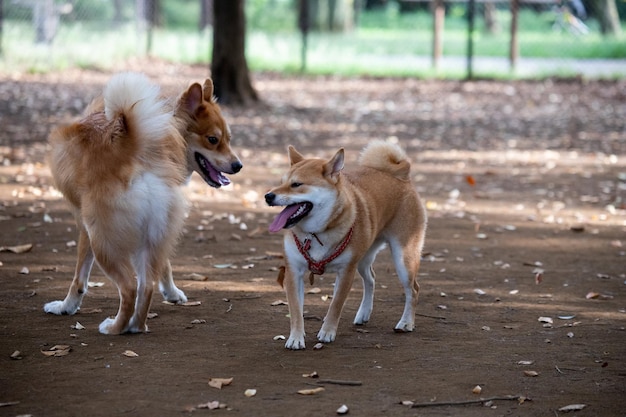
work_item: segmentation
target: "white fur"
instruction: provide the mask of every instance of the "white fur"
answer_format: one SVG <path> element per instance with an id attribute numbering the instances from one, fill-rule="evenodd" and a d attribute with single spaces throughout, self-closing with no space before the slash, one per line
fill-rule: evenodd
<path id="1" fill-rule="evenodd" d="M 154 84 L 143 74 L 128 72 L 114 75 L 104 88 L 105 113 L 109 121 L 121 113 L 125 113 L 128 117 L 132 117 L 134 121 L 134 127 L 138 129 L 138 135 L 147 138 L 161 138 L 169 128 L 172 113 L 166 110 L 166 101 L 160 98 L 160 88 Z"/>

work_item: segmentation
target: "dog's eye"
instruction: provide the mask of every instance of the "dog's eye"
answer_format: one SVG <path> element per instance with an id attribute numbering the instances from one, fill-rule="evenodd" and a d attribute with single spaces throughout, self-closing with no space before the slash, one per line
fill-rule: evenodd
<path id="1" fill-rule="evenodd" d="M 215 145 L 219 142 L 219 139 L 217 137 L 213 136 L 207 136 L 206 138 L 209 142 L 210 144 Z"/>
<path id="2" fill-rule="evenodd" d="M 299 182 L 292 182 L 291 184 L 291 188 L 297 188 L 301 186 L 303 184 Z"/>

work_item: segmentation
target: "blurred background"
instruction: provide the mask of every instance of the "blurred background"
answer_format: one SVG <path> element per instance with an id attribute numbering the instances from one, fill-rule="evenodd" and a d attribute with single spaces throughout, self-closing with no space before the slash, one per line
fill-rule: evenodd
<path id="1" fill-rule="evenodd" d="M 319 74 L 461 78 L 489 77 L 496 78 L 532 78 L 581 75 L 598 78 L 618 78 L 626 76 L 626 40 L 624 34 L 626 18 L 626 0 L 261 0 L 232 0 L 232 6 L 243 9 L 245 24 L 232 26 L 228 16 L 215 16 L 213 0 L 0 0 L 0 71 L 43 72 L 71 67 L 107 69 L 112 63 L 132 58 L 149 56 L 189 64 L 209 64 L 213 55 L 216 19 L 223 23 L 222 30 L 234 30 L 245 39 L 245 59 L 250 70 Z"/>

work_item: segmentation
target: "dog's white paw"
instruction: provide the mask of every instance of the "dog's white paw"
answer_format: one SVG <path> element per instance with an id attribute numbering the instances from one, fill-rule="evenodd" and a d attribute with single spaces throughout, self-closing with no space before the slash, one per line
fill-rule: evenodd
<path id="1" fill-rule="evenodd" d="M 145 324 L 139 324 L 135 318 L 133 316 L 130 321 L 128 328 L 126 331 L 128 333 L 147 333 L 148 331 L 148 326 Z"/>
<path id="2" fill-rule="evenodd" d="M 414 328 L 414 323 L 412 322 L 408 322 L 404 320 L 400 320 L 393 330 L 397 333 L 399 333 L 412 332 Z"/>
<path id="3" fill-rule="evenodd" d="M 335 329 L 329 330 L 322 327 L 320 331 L 318 333 L 317 337 L 319 341 L 325 343 L 329 343 L 334 341 L 336 337 L 336 331 Z"/>
<path id="4" fill-rule="evenodd" d="M 174 286 L 172 288 L 166 289 L 162 287 L 160 289 L 161 294 L 166 301 L 177 304 L 181 304 L 186 303 L 188 299 L 183 291 Z"/>
<path id="5" fill-rule="evenodd" d="M 353 323 L 356 325 L 362 325 L 368 322 L 370 318 L 370 312 L 364 313 L 359 309 L 356 315 Z"/>
<path id="6" fill-rule="evenodd" d="M 67 307 L 64 301 L 57 300 L 57 301 L 48 302 L 44 306 L 44 312 L 57 315 L 72 315 L 76 313 L 79 309 L 78 305 Z"/>
<path id="7" fill-rule="evenodd" d="M 290 335 L 290 336 L 285 344 L 285 348 L 293 350 L 299 350 L 304 349 L 306 348 L 305 343 L 305 339 L 304 335 Z"/>
<path id="8" fill-rule="evenodd" d="M 115 319 L 114 319 L 110 317 L 105 319 L 104 320 L 100 325 L 98 328 L 102 334 L 117 334 L 117 332 L 113 332 L 112 328 L 115 323 Z"/>

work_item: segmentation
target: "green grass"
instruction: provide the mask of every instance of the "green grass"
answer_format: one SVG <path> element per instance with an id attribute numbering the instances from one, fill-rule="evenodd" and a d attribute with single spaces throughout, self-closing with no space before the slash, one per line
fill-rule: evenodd
<path id="1" fill-rule="evenodd" d="M 391 7 L 384 11 L 360 14 L 359 27 L 349 33 L 310 33 L 307 59 L 307 71 L 311 73 L 352 75 L 409 76 L 429 77 L 434 76 L 459 78 L 465 76 L 465 68 L 449 68 L 437 72 L 431 68 L 429 57 L 432 52 L 432 18 L 428 12 L 401 14 Z M 35 72 L 63 69 L 72 66 L 108 68 L 112 63 L 134 56 L 146 54 L 146 36 L 137 33 L 133 21 L 115 29 L 99 21 L 67 22 L 61 25 L 53 46 L 35 45 L 33 29 L 29 22 L 4 21 L 3 55 L 0 61 L 0 71 L 25 70 Z M 577 37 L 568 33 L 555 32 L 551 27 L 555 17 L 551 12 L 537 13 L 525 9 L 520 16 L 519 46 L 522 57 L 565 59 L 626 58 L 626 39 L 600 36 L 594 21 L 589 24 L 592 30 L 589 35 Z M 273 0 L 283 3 L 283 8 L 275 14 L 276 20 L 269 19 L 265 9 L 267 2 L 251 0 L 253 6 L 248 15 L 247 57 L 250 68 L 257 71 L 298 72 L 301 66 L 301 37 L 292 25 L 280 25 L 275 22 L 295 20 L 294 13 L 285 0 Z M 180 8 L 167 11 L 168 28 L 154 30 L 151 54 L 168 60 L 187 63 L 208 63 L 212 41 L 210 31 L 200 32 L 187 21 L 196 2 L 181 2 Z M 507 57 L 509 52 L 509 32 L 510 14 L 500 9 L 498 16 L 500 31 L 494 35 L 485 32 L 483 20 L 478 18 L 474 35 L 474 56 Z M 447 13 L 443 38 L 444 56 L 465 56 L 467 47 L 467 28 L 463 7 L 455 6 Z M 509 72 L 502 74 L 476 74 L 480 76 L 510 77 Z M 415 57 L 423 57 L 419 66 L 415 65 Z M 567 72 L 559 68 L 559 74 Z"/>

